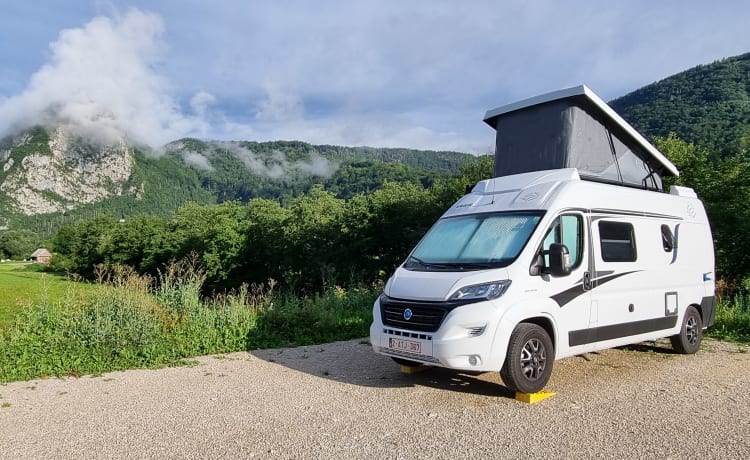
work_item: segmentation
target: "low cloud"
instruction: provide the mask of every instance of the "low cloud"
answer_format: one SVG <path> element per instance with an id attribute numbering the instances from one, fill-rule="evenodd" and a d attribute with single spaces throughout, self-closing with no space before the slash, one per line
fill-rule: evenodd
<path id="1" fill-rule="evenodd" d="M 213 171 L 214 169 L 210 162 L 208 158 L 201 154 L 196 152 L 192 152 L 184 152 L 182 155 L 183 160 L 186 164 L 205 171 Z"/>
<path id="2" fill-rule="evenodd" d="M 90 139 L 108 142 L 123 139 L 156 147 L 174 139 L 207 132 L 209 125 L 204 119 L 208 108 L 214 101 L 213 96 L 203 91 L 195 95 L 191 102 L 194 114 L 185 114 L 170 95 L 168 82 L 155 71 L 162 49 L 163 22 L 159 16 L 134 9 L 116 18 L 96 17 L 83 27 L 63 30 L 56 41 L 50 44 L 51 59 L 32 76 L 26 89 L 19 94 L 0 101 L 0 135 L 6 135 L 36 125 L 59 126 Z"/>
<path id="3" fill-rule="evenodd" d="M 289 161 L 284 153 L 279 151 L 274 151 L 270 157 L 265 157 L 257 154 L 252 150 L 233 142 L 220 142 L 217 147 L 231 154 L 241 161 L 248 170 L 254 174 L 277 180 L 282 180 L 292 176 L 315 176 L 329 178 L 335 173 L 339 165 L 315 153 L 311 153 L 309 161 Z"/>

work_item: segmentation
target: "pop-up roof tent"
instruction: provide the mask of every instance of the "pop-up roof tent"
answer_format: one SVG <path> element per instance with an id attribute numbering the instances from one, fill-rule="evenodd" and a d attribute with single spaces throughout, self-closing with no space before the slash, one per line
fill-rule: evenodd
<path id="1" fill-rule="evenodd" d="M 496 130 L 495 177 L 527 172 L 564 168 L 577 168 L 581 178 L 585 179 L 654 190 L 662 190 L 662 177 L 679 174 L 676 168 L 669 160 L 586 86 L 581 85 L 528 99 L 491 110 L 486 113 L 484 121 Z"/>

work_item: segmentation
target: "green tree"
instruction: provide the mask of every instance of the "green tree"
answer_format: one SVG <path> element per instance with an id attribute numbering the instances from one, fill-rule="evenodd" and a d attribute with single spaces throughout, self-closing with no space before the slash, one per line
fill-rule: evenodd
<path id="1" fill-rule="evenodd" d="M 341 230 L 341 217 L 343 213 L 343 200 L 338 199 L 330 192 L 325 191 L 321 185 L 316 185 L 308 193 L 297 198 L 289 205 L 290 216 L 284 230 L 284 236 L 289 248 L 287 255 L 290 267 L 288 275 L 291 279 L 297 278 L 301 286 L 320 285 L 324 286 L 335 282 L 339 279 L 336 266 L 342 251 Z"/>
<path id="2" fill-rule="evenodd" d="M 119 221 L 110 216 L 101 216 L 96 218 L 80 222 L 72 228 L 56 235 L 53 241 L 54 248 L 64 250 L 63 255 L 69 256 L 70 270 L 85 277 L 93 277 L 95 265 L 106 263 L 107 252 L 111 245 L 112 234 Z M 62 240 L 67 237 L 67 241 Z"/>
<path id="3" fill-rule="evenodd" d="M 40 243 L 38 235 L 31 231 L 23 229 L 9 229 L 7 230 L 0 230 L 0 258 L 21 259 L 28 259 L 34 250 L 38 247 Z"/>
<path id="4" fill-rule="evenodd" d="M 239 202 L 227 202 L 214 206 L 203 206 L 193 203 L 189 203 L 178 208 L 168 226 L 170 242 L 168 247 L 162 249 L 162 260 L 167 256 L 171 259 L 178 260 L 193 252 L 199 255 L 199 262 L 207 277 L 207 287 L 212 288 L 223 287 L 230 274 L 240 263 L 239 257 L 242 252 L 244 238 L 240 231 L 243 208 Z"/>
<path id="5" fill-rule="evenodd" d="M 241 231 L 244 236 L 244 242 L 239 264 L 233 276 L 236 286 L 244 282 L 264 282 L 271 278 L 281 281 L 284 274 L 289 268 L 288 252 L 288 246 L 285 240 L 285 228 L 291 216 L 290 210 L 281 206 L 278 201 L 263 199 L 254 199 L 249 201 L 246 207 Z"/>
<path id="6" fill-rule="evenodd" d="M 112 230 L 111 238 L 107 241 L 108 245 L 103 247 L 105 264 L 113 264 L 128 265 L 141 271 L 154 273 L 155 269 L 153 257 L 155 249 L 164 238 L 166 231 L 166 221 L 161 217 L 142 215 L 136 215 L 119 222 Z"/>
<path id="7" fill-rule="evenodd" d="M 386 183 L 383 188 L 367 196 L 349 201 L 344 219 L 342 233 L 346 239 L 343 247 L 346 249 L 341 260 L 361 273 L 366 280 L 381 278 L 390 272 L 403 261 L 416 243 L 445 210 L 433 192 L 412 184 Z"/>
<path id="8" fill-rule="evenodd" d="M 494 177 L 494 155 L 483 155 L 472 159 L 466 160 L 459 168 L 458 174 L 436 187 L 435 192 L 438 197 L 440 203 L 446 208 L 451 205 L 467 192 L 467 188 L 472 188 L 478 181 L 489 179 Z"/>

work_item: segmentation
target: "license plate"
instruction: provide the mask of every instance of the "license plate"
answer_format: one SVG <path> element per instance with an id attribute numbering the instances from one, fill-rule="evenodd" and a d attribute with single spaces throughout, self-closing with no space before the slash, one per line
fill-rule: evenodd
<path id="1" fill-rule="evenodd" d="M 400 339 L 393 338 L 389 338 L 389 348 L 390 348 L 402 351 L 406 351 L 412 353 L 421 354 L 421 343 L 417 342 Z"/>

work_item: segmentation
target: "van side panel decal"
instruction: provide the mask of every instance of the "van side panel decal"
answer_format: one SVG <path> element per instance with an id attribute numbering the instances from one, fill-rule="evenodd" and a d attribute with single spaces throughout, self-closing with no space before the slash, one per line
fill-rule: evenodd
<path id="1" fill-rule="evenodd" d="M 576 346 L 618 338 L 637 335 L 650 332 L 673 328 L 677 323 L 678 316 L 671 316 L 633 322 L 623 323 L 573 331 L 569 331 L 569 346 Z"/>
<path id="2" fill-rule="evenodd" d="M 550 297 L 561 307 L 565 305 L 587 291 L 583 289 L 583 281 L 580 280 L 570 288 L 554 295 Z M 601 272 L 596 272 L 595 277 L 591 283 L 594 288 L 605 283 L 626 275 L 638 272 L 642 270 L 636 270 L 638 271 L 633 271 L 616 274 L 612 274 L 612 271 Z"/>
<path id="3" fill-rule="evenodd" d="M 601 209 L 600 209 L 591 209 L 590 212 L 597 214 L 608 214 L 605 216 L 599 216 L 595 217 L 595 220 L 612 216 L 625 216 L 644 217 L 675 220 L 683 220 L 683 218 L 679 216 L 654 213 L 642 211 L 630 210 Z"/>
<path id="4" fill-rule="evenodd" d="M 625 272 L 613 274 L 609 274 L 601 277 L 597 276 L 592 282 L 594 288 L 600 285 L 608 282 L 623 276 L 642 271 L 643 270 L 635 270 L 633 271 Z M 599 275 L 607 272 L 597 272 L 596 275 Z"/>
<path id="5" fill-rule="evenodd" d="M 562 307 L 580 295 L 586 292 L 583 288 L 583 281 L 581 280 L 568 289 L 550 297 L 561 307 Z"/>

